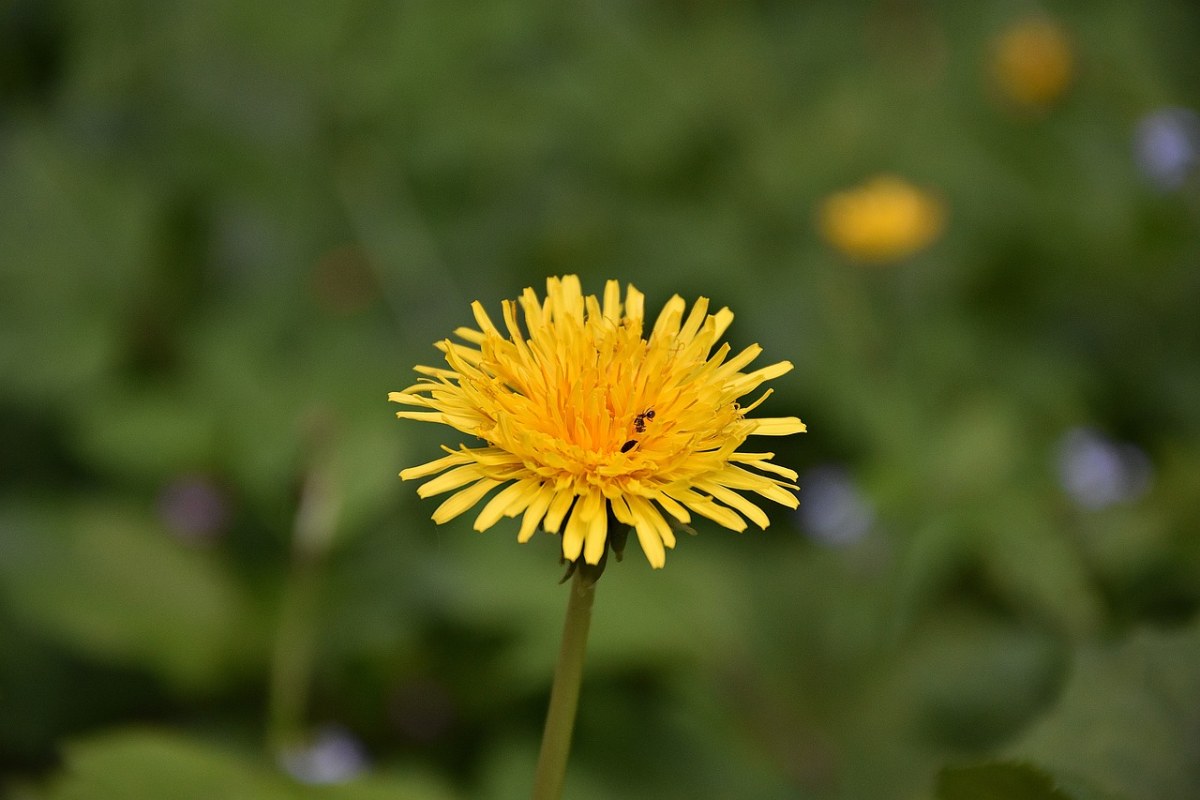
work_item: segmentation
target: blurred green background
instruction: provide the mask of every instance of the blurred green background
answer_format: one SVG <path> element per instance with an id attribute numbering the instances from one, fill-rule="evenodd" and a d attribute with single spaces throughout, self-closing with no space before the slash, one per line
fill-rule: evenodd
<path id="1" fill-rule="evenodd" d="M 801 475 L 801 511 L 772 510 L 772 528 L 739 535 L 702 523 L 654 573 L 636 551 L 600 582 L 567 796 L 574 798 L 970 798 L 971 765 L 998 760 L 1015 797 L 1181 799 L 1200 797 L 1200 182 L 1197 177 L 1200 11 L 1184 0 L 1139 3 L 763 2 L 180 2 L 9 0 L 0 10 L 0 791 L 18 799 L 315 797 L 507 800 L 528 795 L 566 596 L 554 536 L 517 546 L 515 524 L 473 534 L 469 514 L 439 529 L 398 470 L 433 458 L 451 433 L 396 419 L 386 400 L 481 299 L 489 309 L 553 274 L 578 273 L 591 293 L 612 277 L 638 285 L 654 309 L 676 293 L 733 308 L 732 342 L 796 364 L 764 411 L 802 416 L 811 432 L 772 444 Z M 823 241 L 815 221 L 822 199 L 880 173 L 900 174 L 945 204 L 946 229 L 928 248 L 884 266 L 863 266 Z M 1074 68 L 1062 93 L 1033 109 L 1006 100 L 990 65 L 999 35 L 1041 10 L 1065 31 Z"/>

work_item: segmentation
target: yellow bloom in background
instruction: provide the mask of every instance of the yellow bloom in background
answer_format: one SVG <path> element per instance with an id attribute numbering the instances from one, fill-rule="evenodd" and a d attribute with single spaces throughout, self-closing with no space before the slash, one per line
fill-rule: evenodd
<path id="1" fill-rule="evenodd" d="M 482 447 L 443 448 L 448 455 L 399 473 L 404 480 L 438 476 L 418 487 L 421 498 L 457 490 L 434 511 L 433 520 L 441 525 L 477 505 L 491 490 L 500 489 L 477 514 L 474 529 L 484 531 L 504 517 L 523 517 L 517 540 L 527 542 L 539 526 L 562 535 L 562 556 L 596 565 L 606 551 L 610 516 L 633 529 L 651 566 L 661 568 L 676 538 L 664 514 L 686 525 L 694 513 L 737 531 L 746 529 L 746 518 L 765 529 L 769 520 L 760 507 L 740 493 L 746 491 L 795 509 L 796 472 L 772 463 L 773 453 L 738 451 L 749 435 L 781 436 L 806 431 L 798 417 L 752 419 L 747 416 L 771 391 L 742 407 L 738 399 L 793 368 L 787 361 L 743 372 L 762 350 L 754 344 L 731 358 L 728 343 L 713 349 L 734 317 L 726 307 L 710 315 L 708 299 L 700 298 L 685 317 L 686 303 L 677 295 L 668 301 L 647 336 L 644 330 L 644 296 L 630 284 L 622 304 L 620 283 L 608 280 L 602 298 L 583 295 L 578 277 L 548 278 L 545 302 L 529 287 L 518 301 L 503 301 L 503 330 L 495 326 L 479 301 L 472 304 L 477 328 L 458 328 L 454 334 L 465 343 L 438 342 L 448 368 L 416 366 L 420 382 L 388 398 L 423 410 L 398 412 L 397 417 L 440 423 L 483 441 Z"/>
<path id="2" fill-rule="evenodd" d="M 945 216 L 943 206 L 937 199 L 897 177 L 885 175 L 875 178 L 857 187 L 832 195 L 823 202 L 819 210 L 818 221 L 821 233 L 830 244 L 851 258 L 864 262 L 882 264 L 902 259 L 929 245 L 942 232 Z"/>
<path id="3" fill-rule="evenodd" d="M 1000 34 L 993 43 L 991 70 L 995 83 L 1004 97 L 1018 105 L 1030 109 L 1042 109 L 1056 102 L 1069 87 L 1074 77 L 1075 61 L 1072 45 L 1065 31 L 1056 22 L 1044 17 L 1032 17 L 1016 23 Z"/>

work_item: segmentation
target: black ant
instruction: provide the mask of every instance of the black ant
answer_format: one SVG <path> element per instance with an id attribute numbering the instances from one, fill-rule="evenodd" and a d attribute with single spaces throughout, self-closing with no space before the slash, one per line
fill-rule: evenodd
<path id="1" fill-rule="evenodd" d="M 652 407 L 637 415 L 634 420 L 634 428 L 636 432 L 640 434 L 645 432 L 646 428 L 646 423 L 653 420 L 655 417 L 655 412 Z"/>
<path id="2" fill-rule="evenodd" d="M 637 434 L 644 434 L 646 430 L 646 423 L 654 420 L 655 414 L 654 408 L 650 408 L 636 415 L 633 425 L 634 429 Z M 637 439 L 632 439 L 625 442 L 620 449 L 621 453 L 626 453 L 633 449 L 638 443 Z"/>

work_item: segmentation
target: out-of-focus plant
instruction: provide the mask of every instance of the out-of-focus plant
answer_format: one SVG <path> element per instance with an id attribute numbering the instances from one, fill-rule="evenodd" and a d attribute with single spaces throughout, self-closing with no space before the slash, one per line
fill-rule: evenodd
<path id="1" fill-rule="evenodd" d="M 1018 21 L 997 35 L 992 45 L 990 68 L 994 85 L 1005 100 L 1024 110 L 1043 110 L 1058 101 L 1071 86 L 1076 74 L 1076 58 L 1070 37 L 1059 22 L 1045 16 L 1035 16 Z"/>
<path id="2" fill-rule="evenodd" d="M 883 175 L 874 178 L 857 187 L 833 194 L 821 203 L 818 220 L 821 233 L 835 248 L 853 260 L 873 264 L 884 264 L 898 261 L 925 248 L 940 235 L 945 223 L 945 207 L 935 196 L 895 176 Z"/>

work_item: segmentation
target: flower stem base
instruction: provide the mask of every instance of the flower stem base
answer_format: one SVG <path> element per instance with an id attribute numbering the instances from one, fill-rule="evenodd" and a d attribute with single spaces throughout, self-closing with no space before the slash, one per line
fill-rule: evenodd
<path id="1" fill-rule="evenodd" d="M 560 800 L 562 793 L 582 677 L 583 666 L 595 589 L 595 580 L 583 570 L 576 570 L 571 585 L 563 634 L 536 771 L 532 796 L 533 800 Z"/>

